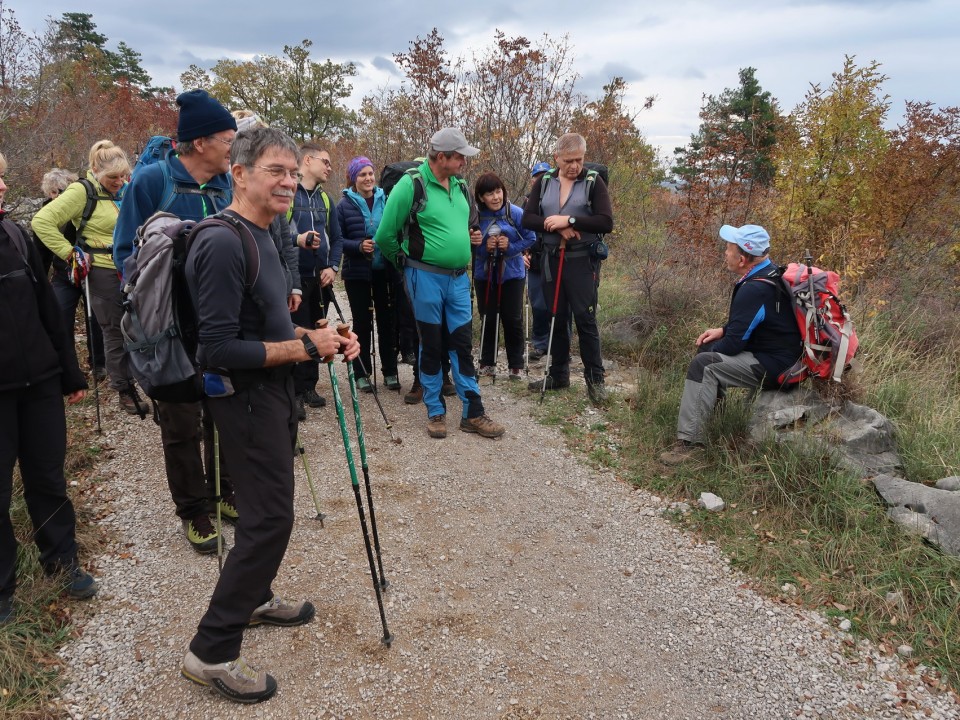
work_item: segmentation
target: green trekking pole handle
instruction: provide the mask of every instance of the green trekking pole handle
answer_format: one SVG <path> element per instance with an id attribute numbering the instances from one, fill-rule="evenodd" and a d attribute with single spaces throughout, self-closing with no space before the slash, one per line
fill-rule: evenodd
<path id="1" fill-rule="evenodd" d="M 321 510 L 314 482 L 313 481 L 306 455 L 305 449 L 303 445 L 298 431 L 296 438 L 296 443 L 295 452 L 300 456 L 308 483 L 309 488 L 317 514 L 315 519 L 319 521 L 322 529 L 324 526 L 324 520 L 326 516 Z"/>
<path id="2" fill-rule="evenodd" d="M 221 497 L 221 475 L 219 445 L 219 432 L 215 423 L 214 425 L 214 459 L 215 505 L 216 509 L 215 514 L 216 523 L 217 541 L 218 572 L 222 573 L 223 563 L 223 552 L 222 521 L 220 501 Z"/>
<path id="3" fill-rule="evenodd" d="M 359 516 L 371 577 L 373 583 L 383 630 L 382 642 L 389 648 L 394 638 L 389 632 L 385 615 L 380 584 L 378 580 L 367 524 L 359 489 L 359 484 L 348 432 L 346 425 L 345 416 L 336 373 L 333 364 L 334 355 L 330 355 L 323 359 L 327 364 L 331 383 L 331 387 L 352 485 Z M 322 319 L 317 323 L 317 327 L 322 328 L 327 325 Z"/>
<path id="4" fill-rule="evenodd" d="M 380 587 L 385 590 L 389 584 L 384 575 L 381 550 L 373 501 L 369 471 L 365 446 L 365 441 L 354 371 L 351 363 L 347 363 L 352 402 L 354 413 L 358 445 L 361 461 L 361 467 L 363 472 L 372 533 L 378 569 Z M 345 338 L 349 336 L 349 326 L 341 323 L 337 328 L 338 334 Z"/>

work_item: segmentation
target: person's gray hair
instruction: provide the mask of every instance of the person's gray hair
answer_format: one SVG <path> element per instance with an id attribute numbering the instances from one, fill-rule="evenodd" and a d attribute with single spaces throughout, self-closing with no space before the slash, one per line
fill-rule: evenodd
<path id="1" fill-rule="evenodd" d="M 557 140 L 555 147 L 554 154 L 558 156 L 573 153 L 585 153 L 587 147 L 585 139 L 578 133 L 566 133 Z"/>
<path id="2" fill-rule="evenodd" d="M 254 128 L 237 134 L 231 147 L 230 160 L 231 165 L 241 165 L 245 167 L 253 167 L 264 153 L 271 149 L 275 149 L 291 153 L 298 163 L 300 159 L 300 151 L 296 142 L 288 135 L 282 131 L 274 128 Z"/>
<path id="3" fill-rule="evenodd" d="M 194 143 L 199 138 L 187 141 L 176 141 L 175 152 L 177 156 L 184 157 L 194 154 L 197 149 Z"/>
<path id="4" fill-rule="evenodd" d="M 60 168 L 54 168 L 44 174 L 41 183 L 41 190 L 44 195 L 48 196 L 55 190 L 62 192 L 73 182 L 77 181 L 78 175 L 68 170 Z"/>

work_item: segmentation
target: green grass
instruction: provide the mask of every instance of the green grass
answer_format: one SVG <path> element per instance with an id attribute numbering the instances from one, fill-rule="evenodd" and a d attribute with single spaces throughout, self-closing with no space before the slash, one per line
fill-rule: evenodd
<path id="1" fill-rule="evenodd" d="M 702 329 L 721 322 L 729 297 L 717 298 L 711 314 L 701 318 L 688 302 L 682 316 L 661 315 L 630 341 L 607 342 L 606 332 L 629 325 L 632 311 L 627 274 L 604 274 L 601 333 L 605 356 L 613 356 L 634 375 L 635 391 L 614 401 L 604 413 L 591 417 L 585 430 L 583 393 L 551 393 L 538 415 L 543 422 L 557 426 L 576 442 L 570 444 L 593 464 L 613 469 L 619 477 L 664 496 L 693 502 L 705 490 L 721 495 L 728 507 L 722 514 L 697 510 L 673 517 L 677 523 L 716 542 L 737 567 L 754 578 L 757 588 L 784 601 L 851 619 L 853 631 L 892 654 L 900 644 L 912 645 L 915 660 L 940 669 L 947 684 L 960 688 L 960 558 L 948 556 L 893 524 L 870 483 L 844 469 L 831 454 L 815 443 L 750 442 L 747 432 L 752 397 L 746 392 L 730 392 L 708 427 L 708 445 L 701 461 L 671 469 L 660 464 L 656 456 L 673 441 L 684 374 L 693 352 L 692 340 Z M 855 383 L 842 391 L 883 413 L 896 423 L 898 447 L 908 480 L 928 482 L 960 472 L 960 333 L 944 338 L 942 324 L 914 309 L 901 318 L 888 311 L 857 315 L 862 368 Z M 887 603 L 887 593 L 898 593 L 903 602 Z"/>

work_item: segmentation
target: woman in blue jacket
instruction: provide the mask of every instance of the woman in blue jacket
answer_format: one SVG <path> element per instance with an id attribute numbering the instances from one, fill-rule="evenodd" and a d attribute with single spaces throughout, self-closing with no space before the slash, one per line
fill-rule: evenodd
<path id="1" fill-rule="evenodd" d="M 343 190 L 343 197 L 336 207 L 343 240 L 344 257 L 342 275 L 353 319 L 353 329 L 359 339 L 361 350 L 359 357 L 353 361 L 358 387 L 367 393 L 373 390 L 368 374 L 372 369 L 371 359 L 374 317 L 379 344 L 379 355 L 385 385 L 392 390 L 400 390 L 398 371 L 394 304 L 400 291 L 400 275 L 382 255 L 372 239 L 379 225 L 385 204 L 385 193 L 377 186 L 373 165 L 368 158 L 361 156 L 352 159 L 348 166 L 349 187 Z"/>
<path id="2" fill-rule="evenodd" d="M 478 178 L 475 188 L 482 238 L 474 247 L 474 267 L 473 272 L 481 329 L 480 375 L 495 375 L 498 338 L 497 315 L 503 328 L 503 336 L 511 379 L 519 380 L 524 366 L 523 293 L 526 275 L 522 253 L 534 244 L 537 236 L 534 232 L 521 227 L 523 210 L 507 200 L 508 194 L 503 182 L 495 173 L 485 173 Z"/>

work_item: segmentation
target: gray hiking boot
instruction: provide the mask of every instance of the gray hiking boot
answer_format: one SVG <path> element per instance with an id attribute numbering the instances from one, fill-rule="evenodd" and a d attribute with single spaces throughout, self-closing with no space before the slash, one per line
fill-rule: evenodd
<path id="1" fill-rule="evenodd" d="M 587 390 L 589 398 L 594 406 L 602 407 L 607 403 L 608 397 L 607 391 L 603 382 L 587 382 Z"/>
<path id="2" fill-rule="evenodd" d="M 256 703 L 269 699 L 276 692 L 277 686 L 276 680 L 271 675 L 251 668 L 242 657 L 225 663 L 210 664 L 204 662 L 191 652 L 188 652 L 184 659 L 181 670 L 182 676 L 198 684 L 210 687 L 225 697 L 233 701 L 243 703 Z"/>
<path id="3" fill-rule="evenodd" d="M 285 600 L 275 595 L 272 599 L 255 609 L 248 623 L 249 626 L 264 624 L 291 627 L 306 624 L 315 616 L 315 608 L 309 601 L 294 602 Z"/>

